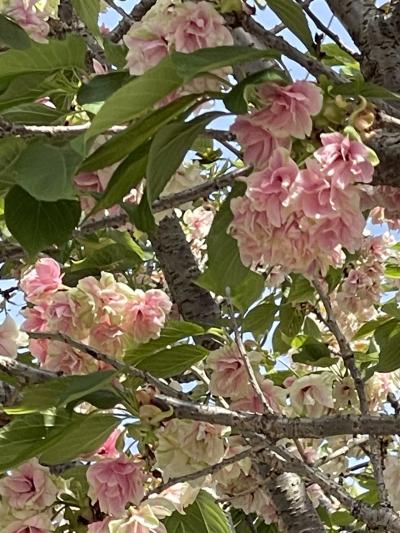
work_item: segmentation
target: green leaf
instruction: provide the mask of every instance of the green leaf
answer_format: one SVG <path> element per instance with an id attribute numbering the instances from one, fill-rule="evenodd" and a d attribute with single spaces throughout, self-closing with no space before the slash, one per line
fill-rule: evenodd
<path id="1" fill-rule="evenodd" d="M 123 71 L 119 71 L 117 72 L 111 72 L 107 74 L 103 74 L 93 77 L 87 84 L 83 84 L 80 88 L 77 95 L 77 101 L 79 105 L 83 105 L 88 104 L 102 102 L 112 95 L 116 91 L 127 81 L 128 81 L 130 77 L 128 73 Z"/>
<path id="2" fill-rule="evenodd" d="M 222 205 L 214 220 L 206 240 L 207 244 L 208 257 L 207 270 L 196 280 L 197 284 L 222 296 L 226 296 L 227 287 L 229 287 L 232 301 L 241 311 L 245 311 L 252 303 L 258 299 L 264 287 L 263 277 L 253 272 L 242 264 L 238 248 L 237 241 L 226 233 L 233 216 L 230 207 L 230 199 L 242 193 L 244 184 L 236 183 L 232 192 Z"/>
<path id="3" fill-rule="evenodd" d="M 281 55 L 275 50 L 261 50 L 250 47 L 234 46 L 222 46 L 213 48 L 204 48 L 196 51 L 190 54 L 179 52 L 172 52 L 171 57 L 173 62 L 176 66 L 177 72 L 184 82 L 190 81 L 199 74 L 206 73 L 223 67 L 230 66 L 245 62 L 263 58 L 277 58 Z"/>
<path id="4" fill-rule="evenodd" d="M 397 279 L 400 278 L 400 267 L 396 265 L 387 265 L 385 269 L 385 276 L 391 278 Z"/>
<path id="5" fill-rule="evenodd" d="M 139 359 L 136 363 L 133 362 L 137 368 L 148 371 L 156 377 L 165 378 L 173 377 L 180 374 L 203 359 L 208 355 L 208 351 L 201 346 L 185 344 L 183 345 L 177 345 L 168 349 L 158 351 L 151 355 L 140 357 L 139 352 L 136 354 Z"/>
<path id="6" fill-rule="evenodd" d="M 32 42 L 28 35 L 21 27 L 11 20 L 4 15 L 0 14 L 0 42 L 11 48 L 20 49 L 25 49 L 30 47 Z"/>
<path id="7" fill-rule="evenodd" d="M 277 57 L 277 53 L 272 50 L 258 50 L 248 47 L 226 46 L 199 50 L 189 54 L 174 52 L 155 66 L 122 87 L 109 98 L 96 116 L 86 136 L 87 140 L 101 133 L 116 124 L 120 124 L 131 120 L 147 111 L 163 98 L 200 73 L 209 72 L 215 69 L 262 57 Z"/>
<path id="8" fill-rule="evenodd" d="M 15 184 L 15 176 L 14 165 L 23 151 L 26 145 L 22 139 L 17 137 L 7 137 L 9 138 L 0 139 L 0 188 L 7 188 Z"/>
<path id="9" fill-rule="evenodd" d="M 263 303 L 250 310 L 243 319 L 242 328 L 244 332 L 252 332 L 256 337 L 265 335 L 272 326 L 278 307 L 272 299 L 267 303 Z"/>
<path id="10" fill-rule="evenodd" d="M 31 452 L 38 442 L 45 438 L 48 432 L 45 422 L 44 416 L 39 414 L 35 414 L 16 418 L 0 429 L 0 471 L 3 472 L 7 469 L 17 465 L 29 459 L 34 455 Z"/>
<path id="11" fill-rule="evenodd" d="M 375 339 L 380 349 L 379 362 L 375 369 L 377 372 L 391 372 L 400 368 L 399 345 L 400 347 L 400 323 L 397 319 L 393 319 L 378 327 L 375 331 Z"/>
<path id="12" fill-rule="evenodd" d="M 165 126 L 158 131 L 154 138 L 150 148 L 146 175 L 147 181 L 147 193 L 150 205 L 154 199 L 158 198 L 173 174 L 182 162 L 187 152 L 191 147 L 195 140 L 203 131 L 209 122 L 220 116 L 222 113 L 214 112 L 210 112 L 195 118 L 189 122 L 176 122 Z"/>
<path id="13" fill-rule="evenodd" d="M 128 194 L 130 190 L 138 184 L 145 176 L 148 159 L 149 143 L 145 143 L 130 154 L 118 167 L 113 174 L 103 194 L 93 210 L 92 215 L 101 210 L 112 206 L 120 201 Z"/>
<path id="14" fill-rule="evenodd" d="M 127 212 L 129 219 L 134 226 L 139 230 L 147 233 L 151 233 L 156 228 L 155 220 L 148 201 L 146 190 L 146 187 L 139 205 L 134 205 L 126 203 L 123 203 L 123 209 Z"/>
<path id="15" fill-rule="evenodd" d="M 185 515 L 176 512 L 164 520 L 164 525 L 169 533 L 230 533 L 231 529 L 224 513 L 209 493 L 201 490 L 198 496 L 194 503 L 185 509 Z"/>
<path id="16" fill-rule="evenodd" d="M 318 366 L 329 366 L 336 362 L 336 359 L 332 357 L 331 353 L 327 345 L 315 339 L 306 336 L 298 350 L 298 353 L 292 356 L 294 362 Z"/>
<path id="17" fill-rule="evenodd" d="M 359 329 L 354 335 L 352 339 L 353 341 L 356 340 L 363 338 L 373 332 L 380 326 L 388 322 L 388 321 L 392 319 L 388 316 L 384 316 L 375 320 L 371 320 L 368 322 L 364 324 Z"/>
<path id="18" fill-rule="evenodd" d="M 125 361 L 131 364 L 140 360 L 145 357 L 152 355 L 169 345 L 173 345 L 177 342 L 195 336 L 204 335 L 207 331 L 200 325 L 184 321 L 175 321 L 169 320 L 162 330 L 159 338 L 126 350 L 124 357 Z"/>
<path id="19" fill-rule="evenodd" d="M 294 0 L 266 0 L 268 5 L 275 13 L 290 31 L 300 39 L 312 54 L 314 51 L 314 41 L 304 12 L 300 5 Z"/>
<path id="20" fill-rule="evenodd" d="M 32 196 L 36 199 L 48 202 L 53 202 L 64 199 L 71 200 L 75 199 L 75 193 L 73 185 L 73 176 L 80 160 L 80 156 L 72 150 L 65 147 L 58 147 L 47 142 L 43 141 L 36 141 L 28 146 L 22 153 L 14 166 L 15 174 L 15 182 L 28 192 Z"/>
<path id="21" fill-rule="evenodd" d="M 330 94 L 336 95 L 351 96 L 363 96 L 366 98 L 399 99 L 400 95 L 371 82 L 365 82 L 360 75 L 353 82 L 339 83 L 334 85 Z"/>
<path id="22" fill-rule="evenodd" d="M 45 451 L 40 451 L 40 458 L 42 462 L 50 465 L 64 463 L 82 455 L 95 451 L 103 444 L 109 435 L 119 425 L 119 420 L 110 415 L 96 412 L 85 415 L 74 413 L 69 423 L 56 432 L 52 432 L 48 441 L 42 448 Z"/>
<path id="23" fill-rule="evenodd" d="M 91 171 L 106 167 L 116 162 L 121 160 L 152 137 L 156 131 L 172 119 L 192 105 L 197 97 L 193 95 L 186 95 L 151 113 L 144 118 L 136 122 L 121 132 L 113 136 L 85 160 L 81 167 L 80 171 Z"/>
<path id="24" fill-rule="evenodd" d="M 65 116 L 64 112 L 42 104 L 34 103 L 28 103 L 13 107 L 2 112 L 2 117 L 14 123 L 21 123 L 27 125 L 46 125 L 58 122 Z"/>
<path id="25" fill-rule="evenodd" d="M 113 94 L 105 103 L 94 119 L 91 126 L 86 135 L 87 140 L 101 133 L 116 124 L 121 124 L 133 119 L 147 111 L 163 98 L 175 90 L 183 83 L 177 72 L 175 66 L 170 57 L 167 57 L 154 67 L 150 69 L 140 76 L 127 83 Z"/>
<path id="26" fill-rule="evenodd" d="M 33 43 L 27 50 L 10 50 L 0 55 L 0 79 L 18 75 L 39 72 L 50 72 L 62 69 L 85 69 L 85 62 L 86 46 L 84 41 L 81 37 L 74 35 L 68 35 L 65 40 L 52 39 L 46 44 Z"/>
<path id="27" fill-rule="evenodd" d="M 5 197 L 5 218 L 8 229 L 19 243 L 32 255 L 52 244 L 62 244 L 70 238 L 73 230 L 79 222 L 81 211 L 79 202 L 67 200 L 62 200 L 55 202 L 43 202 L 35 199 L 19 186 L 14 186 Z"/>
<path id="28" fill-rule="evenodd" d="M 113 42 L 109 39 L 103 37 L 103 43 L 105 54 L 107 59 L 111 64 L 116 66 L 118 69 L 122 69 L 126 67 L 126 61 L 127 47 L 123 44 L 118 44 Z"/>
<path id="29" fill-rule="evenodd" d="M 312 286 L 308 280 L 303 276 L 299 274 L 294 274 L 290 277 L 292 278 L 292 283 L 287 301 L 292 303 L 294 305 L 298 303 L 301 303 L 315 300 L 315 292 Z"/>
<path id="30" fill-rule="evenodd" d="M 92 34 L 98 37 L 101 36 L 98 24 L 98 19 L 100 8 L 100 0 L 72 0 L 72 5 L 78 16 L 85 24 L 86 26 Z"/>
<path id="31" fill-rule="evenodd" d="M 7 409 L 6 412 L 10 414 L 22 414 L 40 411 L 44 411 L 53 407 L 60 407 L 77 400 L 97 390 L 110 382 L 115 375 L 115 371 L 103 371 L 82 376 L 78 375 L 61 377 L 39 384 L 26 387 L 23 392 L 21 403 L 14 407 Z"/>
<path id="32" fill-rule="evenodd" d="M 303 313 L 295 307 L 291 303 L 281 304 L 279 315 L 281 331 L 290 339 L 297 335 L 302 325 L 304 318 Z"/>
<path id="33" fill-rule="evenodd" d="M 6 86 L 5 90 L 0 95 L 0 112 L 24 103 L 31 102 L 51 91 L 51 83 L 48 78 L 50 73 L 44 72 L 41 73 L 30 73 L 19 75 L 11 80 Z"/>
<path id="34" fill-rule="evenodd" d="M 331 66 L 349 65 L 353 65 L 357 64 L 354 58 L 339 46 L 335 43 L 327 43 L 321 45 L 321 51 L 327 56 L 323 58 L 323 62 Z"/>

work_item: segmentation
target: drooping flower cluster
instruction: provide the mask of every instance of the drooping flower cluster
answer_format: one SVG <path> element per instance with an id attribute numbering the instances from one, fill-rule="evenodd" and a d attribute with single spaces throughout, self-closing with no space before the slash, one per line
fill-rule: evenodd
<path id="1" fill-rule="evenodd" d="M 63 286 L 61 271 L 58 263 L 48 257 L 40 260 L 22 277 L 21 286 L 30 305 L 23 312 L 25 319 L 23 326 L 24 331 L 44 332 L 61 332 L 105 352 L 114 357 L 121 357 L 125 342 L 143 343 L 158 337 L 171 308 L 171 301 L 163 291 L 156 289 L 145 291 L 139 289 L 133 290 L 127 284 L 116 281 L 113 275 L 103 272 L 100 278 L 88 277 L 81 279 L 75 288 Z M 95 359 L 61 342 L 44 340 L 30 340 L 30 347 L 32 354 L 37 357 L 44 368 L 65 373 L 84 373 L 97 370 L 99 366 Z"/>
<path id="2" fill-rule="evenodd" d="M 385 262 L 389 256 L 388 250 L 391 240 L 390 235 L 383 235 L 381 236 L 368 236 L 364 237 L 358 260 L 354 261 L 352 266 L 340 288 L 336 296 L 337 303 L 340 309 L 345 313 L 349 312 L 355 315 L 358 321 L 361 322 L 374 318 L 376 314 L 374 306 L 379 303 L 382 291 L 381 285 L 385 270 Z"/>
<path id="3" fill-rule="evenodd" d="M 49 32 L 49 25 L 47 21 L 49 17 L 56 18 L 58 8 L 59 0 L 4 0 L 0 2 L 0 12 L 6 15 L 12 19 L 24 29 L 32 39 L 38 42 L 47 42 L 46 38 Z"/>
<path id="4" fill-rule="evenodd" d="M 195 2 L 190 1 L 184 2 L 177 0 L 173 2 L 159 2 L 145 15 L 140 22 L 134 24 L 124 38 L 124 42 L 128 48 L 127 61 L 127 66 L 131 75 L 140 75 L 150 68 L 156 65 L 166 56 L 173 51 L 184 53 L 190 53 L 202 48 L 229 45 L 233 45 L 233 39 L 231 34 L 224 24 L 224 20 L 210 3 L 205 1 Z M 202 92 L 206 90 L 215 90 L 219 88 L 221 82 L 210 76 L 203 76 L 185 87 L 187 92 Z M 231 71 L 227 69 L 221 69 L 212 73 L 224 78 Z"/>
<path id="5" fill-rule="evenodd" d="M 318 87 L 306 82 L 297 82 L 285 87 L 274 84 L 263 84 L 258 89 L 259 99 L 263 107 L 244 117 L 239 117 L 232 129 L 242 144 L 246 162 L 254 164 L 257 170 L 247 178 L 243 178 L 247 185 L 246 196 L 232 199 L 231 206 L 234 217 L 229 230 L 237 240 L 243 263 L 254 268 L 258 266 L 281 266 L 287 271 L 313 275 L 319 271 L 325 272 L 329 266 L 341 264 L 343 258 L 342 247 L 354 253 L 361 245 L 362 233 L 365 225 L 360 206 L 360 190 L 357 183 L 369 183 L 372 179 L 374 159 L 369 150 L 351 132 L 344 134 L 338 132 L 321 135 L 321 146 L 300 168 L 290 157 L 291 138 L 303 139 L 312 132 L 312 117 L 322 109 L 322 95 Z"/>

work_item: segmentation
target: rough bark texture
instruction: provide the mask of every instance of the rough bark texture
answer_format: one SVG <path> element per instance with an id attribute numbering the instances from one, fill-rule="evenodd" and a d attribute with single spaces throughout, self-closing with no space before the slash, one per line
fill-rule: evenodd
<path id="1" fill-rule="evenodd" d="M 367 140 L 367 144 L 376 152 L 380 160 L 380 164 L 376 168 L 374 175 L 374 184 L 385 185 L 400 186 L 400 170 L 399 165 L 400 143 L 400 130 L 394 131 L 387 129 L 377 129 L 370 134 Z"/>
<path id="2" fill-rule="evenodd" d="M 275 505 L 278 517 L 279 531 L 283 533 L 323 533 L 325 529 L 308 496 L 304 484 L 301 479 L 297 474 L 288 472 L 279 474 L 279 473 L 271 471 L 268 464 L 258 464 L 257 469 L 259 476 L 265 484 L 268 493 Z"/>
<path id="3" fill-rule="evenodd" d="M 200 274 L 199 270 L 178 219 L 173 215 L 162 220 L 156 230 L 150 238 L 172 296 L 178 307 L 181 314 L 185 320 L 206 324 L 212 324 L 218 321 L 220 315 L 218 307 L 208 291 L 196 285 L 194 281 Z"/>

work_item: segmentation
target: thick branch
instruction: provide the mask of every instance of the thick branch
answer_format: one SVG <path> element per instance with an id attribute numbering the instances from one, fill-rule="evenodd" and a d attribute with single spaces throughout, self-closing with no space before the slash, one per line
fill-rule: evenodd
<path id="1" fill-rule="evenodd" d="M 29 366 L 9 357 L 4 356 L 0 356 L 0 370 L 11 377 L 16 377 L 18 381 L 24 384 L 28 384 L 40 383 L 59 376 L 58 374 Z"/>
<path id="2" fill-rule="evenodd" d="M 166 412 L 171 406 L 174 410 L 174 418 L 202 421 L 225 426 L 230 426 L 242 433 L 248 435 L 260 434 L 267 435 L 272 439 L 287 438 L 291 439 L 300 438 L 311 438 L 318 439 L 330 436 L 349 435 L 367 435 L 378 436 L 400 434 L 400 418 L 392 415 L 358 415 L 348 414 L 315 418 L 298 417 L 290 418 L 278 415 L 266 414 L 254 414 L 242 412 L 235 412 L 221 407 L 206 405 L 201 405 L 162 395 L 156 395 L 154 403 Z"/>
<path id="3" fill-rule="evenodd" d="M 179 221 L 176 216 L 172 215 L 161 220 L 160 224 L 150 237 L 152 244 L 164 274 L 173 299 L 177 304 L 180 312 L 185 320 L 208 324 L 215 324 L 219 318 L 219 309 L 208 291 L 196 285 L 195 281 L 200 274 L 199 270 Z"/>
<path id="4" fill-rule="evenodd" d="M 129 14 L 129 18 L 125 16 L 112 31 L 109 37 L 111 41 L 116 42 L 120 41 L 124 35 L 128 32 L 132 24 L 132 21 L 140 21 L 143 17 L 155 4 L 157 0 L 142 0 L 135 5 Z"/>

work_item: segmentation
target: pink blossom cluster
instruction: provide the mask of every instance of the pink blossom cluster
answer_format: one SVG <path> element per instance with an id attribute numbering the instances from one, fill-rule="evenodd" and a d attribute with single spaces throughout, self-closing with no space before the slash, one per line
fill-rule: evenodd
<path id="1" fill-rule="evenodd" d="M 87 478 L 89 485 L 89 496 L 93 502 L 98 502 L 101 511 L 111 516 L 118 517 L 123 514 L 128 503 L 135 504 L 139 504 L 144 495 L 144 482 L 145 478 L 143 470 L 143 463 L 139 461 L 135 461 L 122 454 L 115 458 L 111 458 L 107 457 L 92 464 L 87 471 Z"/>
<path id="2" fill-rule="evenodd" d="M 61 332 L 69 335 L 73 338 L 103 351 L 114 357 L 121 358 L 126 343 L 143 343 L 158 337 L 172 306 L 170 299 L 163 291 L 156 289 L 145 291 L 139 289 L 133 290 L 127 284 L 115 280 L 112 274 L 102 272 L 100 279 L 91 277 L 82 278 L 74 288 L 63 286 L 60 267 L 57 262 L 50 258 L 43 258 L 38 260 L 34 267 L 30 268 L 21 279 L 20 285 L 30 305 L 23 312 L 25 320 L 22 326 L 23 330 L 37 332 Z M 43 368 L 66 373 L 85 373 L 97 370 L 100 364 L 88 355 L 77 350 L 62 342 L 43 340 L 30 340 L 31 354 L 38 358 Z"/>
<path id="3" fill-rule="evenodd" d="M 50 27 L 47 21 L 50 16 L 57 17 L 57 12 L 58 0 L 4 0 L 0 2 L 0 11 L 10 17 L 25 30 L 32 39 L 40 43 L 47 42 L 46 38 L 49 32 Z"/>
<path id="4" fill-rule="evenodd" d="M 38 459 L 34 458 L 10 472 L 0 480 L 1 509 L 2 519 L 2 531 L 9 533 L 23 533 L 27 532 L 42 533 L 47 533 L 52 530 L 51 523 L 51 506 L 55 503 L 59 490 L 51 477 L 49 469 L 39 464 Z"/>
<path id="5" fill-rule="evenodd" d="M 254 390 L 250 383 L 248 374 L 242 357 L 237 347 L 233 345 L 231 346 L 226 346 L 212 352 L 207 359 L 207 365 L 212 371 L 210 383 L 210 389 L 211 393 L 231 400 L 230 407 L 235 410 L 254 412 L 263 412 L 264 409 L 261 400 Z M 259 372 L 259 366 L 263 357 L 261 353 L 255 352 L 249 352 L 247 355 L 250 362 L 254 368 L 254 371 L 264 396 L 272 410 L 276 412 L 282 412 L 286 397 L 286 393 L 284 389 L 274 385 L 272 381 L 263 377 Z"/>
<path id="6" fill-rule="evenodd" d="M 190 1 L 182 2 L 178 0 L 173 2 L 166 1 L 158 3 L 144 16 L 140 22 L 134 24 L 124 38 L 124 42 L 128 48 L 127 59 L 127 66 L 131 75 L 140 75 L 150 68 L 155 66 L 172 51 L 184 53 L 190 53 L 202 48 L 234 44 L 231 33 L 225 26 L 223 17 L 219 14 L 211 3 L 205 1 L 195 2 Z M 201 76 L 185 88 L 190 92 L 202 92 L 206 90 L 215 90 L 219 88 L 220 82 L 209 76 Z M 230 69 L 221 69 L 214 73 L 225 78 Z"/>
<path id="7" fill-rule="evenodd" d="M 381 285 L 385 270 L 385 262 L 389 256 L 388 251 L 388 247 L 391 243 L 391 239 L 389 235 L 383 235 L 381 236 L 364 236 L 362 244 L 359 259 L 352 263 L 352 267 L 348 273 L 336 295 L 336 299 L 339 306 L 343 311 L 348 311 L 352 313 L 362 322 L 373 318 L 375 314 L 374 305 L 378 304 L 380 300 L 382 291 Z"/>
<path id="8" fill-rule="evenodd" d="M 243 148 L 245 161 L 254 165 L 256 169 L 248 178 L 243 178 L 247 186 L 245 196 L 231 200 L 231 207 L 234 217 L 229 230 L 238 241 L 241 258 L 244 264 L 255 268 L 259 266 L 281 266 L 287 271 L 313 275 L 320 271 L 325 272 L 330 265 L 340 265 L 343 259 L 342 247 L 354 253 L 361 245 L 365 223 L 360 206 L 360 189 L 358 184 L 369 183 L 372 179 L 374 159 L 366 146 L 349 134 L 335 133 L 321 134 L 321 146 L 300 168 L 290 157 L 291 138 L 303 139 L 312 132 L 312 117 L 320 112 L 322 105 L 322 95 L 319 88 L 309 82 L 296 82 L 285 87 L 269 83 L 261 85 L 258 89 L 261 108 L 243 117 L 239 117 L 232 128 Z"/>

